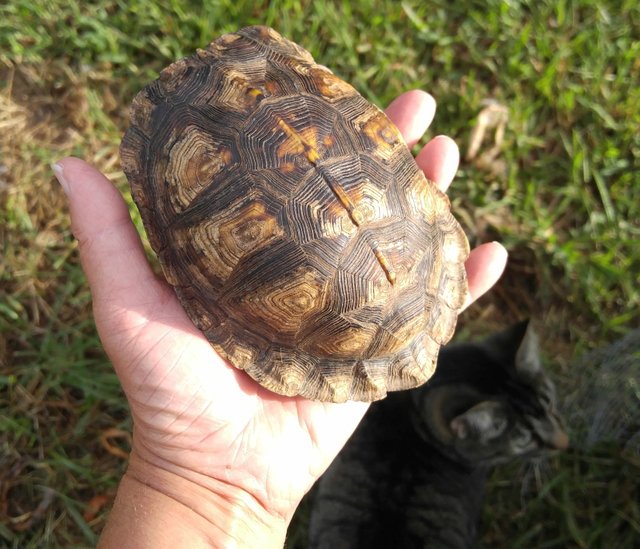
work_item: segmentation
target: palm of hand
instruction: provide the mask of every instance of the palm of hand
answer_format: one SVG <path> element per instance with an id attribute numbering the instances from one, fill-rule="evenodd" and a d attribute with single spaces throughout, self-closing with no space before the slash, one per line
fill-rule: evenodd
<path id="1" fill-rule="evenodd" d="M 332 404 L 278 396 L 262 388 L 221 359 L 187 317 L 170 287 L 152 274 L 122 198 L 103 176 L 79 160 L 67 159 L 62 162 L 75 234 L 80 244 L 81 259 L 92 289 L 96 321 L 103 344 L 115 367 L 129 401 L 134 420 L 134 450 L 151 464 L 178 472 L 196 473 L 199 477 L 215 479 L 244 489 L 272 512 L 290 518 L 299 500 L 334 458 L 368 407 L 363 403 Z M 430 122 L 435 108 L 432 98 L 422 92 L 407 92 L 387 109 L 410 146 L 418 140 Z M 507 257 L 502 248 L 489 243 L 474 250 L 466 265 L 470 290 L 469 302 L 487 290 L 498 279 Z M 448 138 L 435 138 L 421 151 L 416 161 L 444 191 L 457 169 L 458 150 Z"/>
<path id="2" fill-rule="evenodd" d="M 154 277 L 145 282 L 147 295 L 151 289 L 158 294 L 153 302 L 129 303 L 126 309 L 119 309 L 117 304 L 97 301 L 94 308 L 104 345 L 115 366 L 130 404 L 134 420 L 134 447 L 146 460 L 161 467 L 182 468 L 241 487 L 282 515 L 287 515 L 326 467 L 348 437 L 368 407 L 365 403 L 347 403 L 343 405 L 316 402 L 301 398 L 280 397 L 260 387 L 243 373 L 224 362 L 189 320 L 171 288 Z"/>

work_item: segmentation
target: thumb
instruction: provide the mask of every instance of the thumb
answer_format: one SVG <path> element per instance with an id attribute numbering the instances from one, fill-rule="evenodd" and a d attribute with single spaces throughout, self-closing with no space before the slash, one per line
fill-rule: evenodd
<path id="1" fill-rule="evenodd" d="M 237 384 L 235 372 L 229 373 L 230 367 L 214 369 L 210 364 L 225 365 L 186 315 L 171 287 L 156 277 L 147 260 L 140 238 L 131 220 L 126 203 L 119 192 L 104 175 L 80 159 L 65 158 L 53 165 L 52 169 L 68 197 L 73 233 L 79 243 L 80 259 L 91 288 L 96 324 L 106 351 L 110 357 L 128 395 L 149 381 L 146 377 L 154 368 L 156 372 L 164 372 L 163 368 L 154 367 L 158 364 L 176 369 L 172 386 L 176 388 L 179 383 L 195 386 L 221 372 L 224 377 L 219 377 L 215 386 L 228 390 L 230 382 Z M 191 373 L 175 368 L 183 359 L 186 348 Z M 161 384 L 172 378 L 163 375 L 157 384 Z"/>
<path id="2" fill-rule="evenodd" d="M 61 160 L 51 167 L 68 197 L 73 233 L 79 244 L 81 263 L 89 282 L 95 306 L 108 305 L 125 309 L 157 302 L 160 293 L 165 293 L 166 289 L 158 280 L 147 261 L 142 243 L 129 215 L 127 205 L 118 191 L 104 175 L 82 160 L 70 157 Z"/>

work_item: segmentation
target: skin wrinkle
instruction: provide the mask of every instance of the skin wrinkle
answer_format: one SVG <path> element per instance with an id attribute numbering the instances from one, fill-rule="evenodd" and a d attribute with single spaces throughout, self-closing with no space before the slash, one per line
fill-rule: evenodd
<path id="1" fill-rule="evenodd" d="M 213 476 L 213 475 L 191 470 L 192 475 L 179 474 L 183 469 L 180 463 L 171 460 L 164 457 L 156 456 L 146 444 L 144 440 L 136 440 L 137 446 L 146 449 L 149 455 L 154 457 L 157 459 L 141 458 L 157 466 L 166 471 L 181 477 L 187 480 L 194 482 L 191 476 L 200 477 L 208 479 L 214 483 L 220 482 L 229 486 L 234 486 L 239 489 L 245 489 L 225 480 L 219 476 Z"/>
<path id="2" fill-rule="evenodd" d="M 141 419 L 137 421 L 140 425 L 145 427 L 145 430 L 153 431 L 159 434 L 163 432 L 163 428 L 159 428 L 152 424 L 144 420 Z M 182 449 L 184 448 L 183 444 L 179 443 L 173 444 L 174 445 L 169 444 L 168 445 L 165 440 L 165 447 L 173 449 Z"/>
<path id="3" fill-rule="evenodd" d="M 245 444 L 244 441 L 251 438 L 253 430 L 253 426 L 252 415 L 247 415 L 247 421 L 243 424 L 241 428 L 237 428 L 235 434 L 227 446 L 235 451 L 228 462 L 235 463 L 241 462 L 240 456 L 244 455 Z"/>
<path id="4" fill-rule="evenodd" d="M 248 427 L 244 429 L 238 434 L 242 439 L 236 452 L 236 457 L 240 450 L 244 450 L 241 455 L 243 456 L 242 461 L 246 460 L 248 455 L 252 453 L 250 450 L 251 446 L 251 441 L 257 438 L 265 436 L 264 431 L 264 427 L 256 426 L 254 419 L 250 419 Z M 258 417 L 267 419 L 268 430 L 270 434 L 279 432 L 283 430 L 281 426 L 275 425 L 270 418 L 279 416 L 276 414 L 271 415 L 268 409 L 266 409 L 264 400 L 257 403 L 261 408 L 253 418 Z M 270 468 L 267 468 L 263 479 L 259 479 L 253 473 L 252 475 L 254 481 L 258 486 L 263 485 L 266 493 L 272 493 L 275 491 L 269 488 L 268 478 L 271 473 Z M 250 449 L 247 452 L 245 448 Z"/>
<path id="5" fill-rule="evenodd" d="M 191 407 L 199 402 L 198 398 L 194 396 L 186 405 L 183 411 L 169 424 L 166 427 L 170 428 L 184 420 L 188 421 L 188 424 L 182 427 L 179 433 L 171 434 L 167 432 L 165 439 L 175 438 L 176 436 L 180 436 L 189 431 L 192 426 L 198 421 L 207 416 L 204 413 L 214 404 L 210 402 L 206 405 L 204 409 L 197 412 L 196 414 L 189 411 Z"/>
<path id="6" fill-rule="evenodd" d="M 144 317 L 140 316 L 142 321 L 139 326 L 131 325 L 128 320 L 131 312 L 123 308 L 121 312 L 115 313 L 119 316 L 122 316 L 124 322 L 119 322 L 116 320 L 113 324 L 113 329 L 105 329 L 104 332 L 105 336 L 110 337 L 119 337 L 122 335 L 126 335 L 129 340 L 133 340 L 133 338 L 130 334 L 132 328 L 137 331 L 143 330 L 150 321 Z M 94 312 L 96 309 L 94 305 Z"/>
<path id="7" fill-rule="evenodd" d="M 226 490 L 215 490 L 212 486 L 208 486 L 217 496 L 222 498 L 228 503 L 230 507 L 235 507 L 238 502 L 242 502 L 242 507 L 249 508 L 243 501 L 241 497 L 233 497 L 229 492 L 237 491 L 240 495 L 244 494 L 259 505 L 260 508 L 268 515 L 287 522 L 291 519 L 280 513 L 275 513 L 268 508 L 261 500 L 249 491 L 232 483 L 227 482 L 220 478 L 207 476 L 208 479 L 213 482 L 207 484 L 221 485 L 227 488 Z M 192 511 L 196 513 L 209 522 L 208 517 L 192 506 L 186 504 L 158 486 L 153 482 L 144 479 L 137 474 L 136 468 L 127 471 L 128 478 L 133 478 L 137 481 L 147 486 L 187 507 Z M 175 471 L 170 469 L 165 466 L 160 466 L 164 471 L 200 486 L 197 482 L 188 475 L 180 475 L 181 466 L 166 460 L 166 463 L 174 465 Z M 140 456 L 145 461 L 149 461 L 144 458 Z"/>
<path id="8" fill-rule="evenodd" d="M 187 349 L 191 347 L 192 344 L 189 340 L 188 344 L 180 348 L 180 352 L 178 354 L 173 360 L 171 364 L 169 365 L 165 374 L 160 380 L 155 391 L 151 394 L 149 398 L 153 398 L 163 384 L 164 380 L 170 377 L 173 372 L 179 368 L 182 357 L 186 354 Z M 190 401 L 185 406 L 182 411 L 172 422 L 165 426 L 167 428 L 171 428 L 175 423 L 179 421 L 181 417 L 196 399 L 195 394 Z M 173 399 L 173 395 L 172 397 L 162 410 L 158 412 L 158 414 L 170 409 L 169 406 Z M 163 357 L 174 353 L 167 351 Z M 163 338 L 167 336 L 167 333 L 164 333 Z"/>
<path id="9" fill-rule="evenodd" d="M 206 413 L 213 405 L 212 401 L 204 405 L 204 409 L 193 415 L 188 425 L 186 425 L 185 430 L 189 430 L 196 422 L 206 417 Z M 205 438 L 209 437 L 209 433 L 205 434 L 199 441 L 198 439 L 198 444 L 201 444 Z M 194 402 L 196 401 L 194 398 Z"/>
<path id="10" fill-rule="evenodd" d="M 299 401 L 295 403 L 298 411 L 298 416 L 300 420 L 300 425 L 301 429 L 306 429 L 309 434 L 309 442 L 310 448 L 309 455 L 318 454 L 325 456 L 321 446 L 318 442 L 319 438 L 313 423 L 310 422 L 306 414 L 302 413 L 300 409 L 304 403 Z M 318 475 L 314 473 L 314 469 L 319 470 L 323 468 L 309 459 L 308 462 L 307 473 L 309 477 L 309 484 L 313 484 L 313 481 Z"/>
<path id="11" fill-rule="evenodd" d="M 113 248 L 119 254 L 129 250 L 136 254 L 139 250 L 140 246 L 139 242 L 126 242 L 123 248 L 121 238 L 113 238 L 114 235 L 119 236 L 122 234 L 123 230 L 128 231 L 130 226 L 131 220 L 127 211 L 108 224 L 104 227 L 96 231 L 95 227 L 96 223 L 91 227 L 91 237 L 76 226 L 78 225 L 73 222 L 71 228 L 73 236 L 78 242 L 81 252 L 90 257 L 91 248 L 99 243 L 103 240 L 110 244 L 115 243 L 112 248 L 108 247 L 100 252 L 103 253 Z"/>
<path id="12" fill-rule="evenodd" d="M 237 466 L 242 463 L 255 463 L 254 457 L 258 457 L 251 449 L 250 445 L 244 441 L 251 441 L 251 435 L 241 430 L 228 446 L 229 448 L 235 450 L 232 456 L 223 467 L 223 473 L 216 476 L 215 479 L 222 479 L 230 485 L 238 487 L 249 493 L 258 501 L 262 502 L 266 506 L 268 501 L 274 502 L 274 499 L 272 495 L 274 491 L 270 489 L 267 480 L 271 470 L 268 467 L 263 478 L 258 478 L 253 472 L 253 467 L 245 468 L 245 475 L 241 478 L 237 477 L 237 471 L 243 469 Z M 284 508 L 289 507 L 291 501 L 289 497 Z M 285 515 L 278 512 L 280 516 L 284 517 Z"/>
<path id="13" fill-rule="evenodd" d="M 170 498 L 178 503 L 182 506 L 186 507 L 191 511 L 196 513 L 202 518 L 208 522 L 210 522 L 209 519 L 196 508 L 192 506 L 187 505 L 179 499 L 175 497 L 171 494 L 159 489 L 151 483 L 142 479 L 137 476 L 135 472 L 127 472 L 129 478 L 145 486 L 153 489 L 164 496 Z"/>
<path id="14" fill-rule="evenodd" d="M 304 413 L 303 406 L 304 408 L 304 402 L 300 400 L 296 400 L 296 407 L 298 419 L 299 424 L 302 429 L 308 431 L 310 440 L 313 446 L 317 449 L 318 445 L 317 441 L 319 437 L 315 427 L 313 423 L 309 421 L 308 414 Z"/>
<path id="15" fill-rule="evenodd" d="M 94 302 L 94 312 L 96 316 L 103 315 L 111 319 L 107 328 L 104 329 L 105 337 L 112 337 L 116 338 L 121 334 L 128 336 L 129 342 L 123 347 L 134 349 L 137 347 L 137 341 L 143 338 L 152 324 L 155 329 L 156 320 L 148 320 L 155 317 L 152 311 L 150 314 L 145 314 L 133 312 L 131 308 L 120 307 L 114 307 L 110 304 L 116 300 L 110 300 L 105 303 L 100 303 L 101 300 L 97 299 Z M 163 340 L 161 338 L 156 340 L 155 345 L 142 355 L 135 356 L 124 366 L 128 368 L 136 363 L 140 363 L 146 356 L 151 354 L 156 346 Z M 169 325 L 167 325 L 166 334 L 170 333 L 174 329 Z M 104 309 L 111 309 L 108 313 Z M 154 307 L 148 307 L 152 310 Z"/>
<path id="16" fill-rule="evenodd" d="M 321 437 L 313 423 L 309 421 L 308 415 L 304 413 L 303 408 L 306 402 L 299 400 L 296 403 L 299 418 L 304 418 L 304 420 L 301 424 L 301 427 L 307 430 L 309 434 L 309 439 L 311 446 L 311 456 L 314 453 L 322 455 L 322 458 L 318 459 L 319 463 L 315 463 L 311 460 L 308 460 L 308 473 L 311 485 L 314 479 L 318 477 L 328 467 L 322 463 L 327 456 L 326 451 L 323 451 L 320 443 Z M 330 403 L 325 403 L 324 408 L 326 409 L 330 408 Z"/>
<path id="17" fill-rule="evenodd" d="M 165 307 L 174 297 L 169 294 L 170 288 L 160 293 L 147 302 L 139 303 L 129 303 L 119 306 L 117 304 L 119 300 L 98 296 L 94 297 L 94 310 L 110 319 L 108 325 L 122 326 L 122 331 L 127 332 L 133 329 L 141 330 L 152 324 L 160 324 L 167 319 L 168 328 L 172 328 L 171 324 L 175 323 L 176 319 L 173 315 L 169 315 L 164 318 L 156 311 L 163 311 Z M 135 290 L 148 283 L 149 277 L 143 275 L 128 287 L 133 291 L 127 291 L 127 286 L 118 290 L 128 294 L 135 295 Z M 120 316 L 123 322 L 117 321 Z M 112 333 L 118 333 L 115 329 Z M 158 284 L 154 281 L 153 285 Z"/>
<path id="18" fill-rule="evenodd" d="M 184 442 L 178 439 L 186 433 L 182 432 L 180 433 L 174 434 L 164 439 L 163 443 L 166 448 L 175 449 L 185 449 Z M 140 418 L 137 422 L 142 426 L 144 426 L 146 431 L 153 431 L 159 434 L 163 433 L 165 427 L 159 428 L 154 424 L 149 423 L 149 422 Z M 210 453 L 205 449 L 202 450 L 198 449 L 189 448 L 187 451 L 207 454 Z M 217 430 L 215 430 L 216 433 L 229 427 L 227 425 L 223 425 Z M 171 440 L 175 440 L 174 444 L 169 443 Z"/>
<path id="19" fill-rule="evenodd" d="M 209 440 L 218 436 L 220 432 L 224 430 L 229 428 L 228 423 L 224 423 L 214 428 L 205 434 L 198 442 L 203 443 L 210 441 Z"/>
<path id="20" fill-rule="evenodd" d="M 150 347 L 144 352 L 137 356 L 132 357 L 132 358 L 128 365 L 138 364 L 142 364 L 153 354 L 157 347 L 165 338 L 169 338 L 171 335 L 171 330 L 167 329 L 156 341 L 152 347 Z M 151 400 L 158 390 L 161 384 L 160 382 L 155 382 L 156 387 L 153 392 L 147 396 L 146 401 L 139 403 L 149 406 Z M 143 379 L 139 383 L 140 386 L 145 386 L 149 378 L 153 377 L 155 368 L 150 368 Z M 172 349 L 168 348 L 161 358 L 172 353 Z M 142 339 L 142 334 L 138 334 L 138 339 Z M 167 376 L 165 375 L 163 381 Z"/>

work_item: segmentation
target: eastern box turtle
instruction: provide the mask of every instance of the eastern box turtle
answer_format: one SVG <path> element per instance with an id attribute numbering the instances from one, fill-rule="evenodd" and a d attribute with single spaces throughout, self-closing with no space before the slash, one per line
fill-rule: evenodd
<path id="1" fill-rule="evenodd" d="M 421 172 L 396 127 L 383 113 L 325 67 L 315 63 L 310 53 L 266 27 L 254 26 L 221 37 L 202 50 L 169 66 L 133 100 L 130 125 L 121 145 L 121 160 L 152 247 L 158 255 L 164 273 L 191 319 L 221 355 L 272 392 L 326 401 L 383 399 L 387 392 L 422 385 L 433 373 L 439 348 L 451 338 L 467 289 L 464 262 L 470 252 L 466 236 L 450 212 L 449 200 Z"/>

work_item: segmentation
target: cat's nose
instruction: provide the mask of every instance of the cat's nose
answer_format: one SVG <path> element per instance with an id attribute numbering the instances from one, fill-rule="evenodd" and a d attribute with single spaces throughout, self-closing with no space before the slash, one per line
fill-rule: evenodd
<path id="1" fill-rule="evenodd" d="M 566 432 L 562 429 L 558 429 L 554 434 L 551 439 L 551 444 L 553 448 L 560 450 L 566 450 L 569 446 L 569 438 Z"/>

